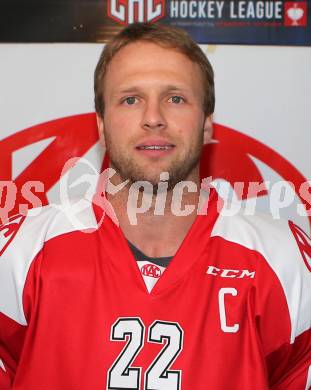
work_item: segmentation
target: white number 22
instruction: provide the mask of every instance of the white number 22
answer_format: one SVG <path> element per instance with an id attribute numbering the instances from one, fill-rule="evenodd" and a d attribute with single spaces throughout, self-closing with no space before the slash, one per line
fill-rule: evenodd
<path id="1" fill-rule="evenodd" d="M 161 321 L 156 321 L 149 327 L 148 342 L 165 344 L 164 348 L 161 350 L 145 373 L 145 390 L 180 390 L 181 386 L 181 370 L 169 370 L 172 365 L 181 351 L 183 346 L 183 331 L 178 323 Z M 139 390 L 141 381 L 141 368 L 130 366 L 143 347 L 145 335 L 145 327 L 140 318 L 119 318 L 112 327 L 111 332 L 111 341 L 127 341 L 127 343 L 109 370 L 107 381 L 107 390 L 119 390 L 124 389 Z"/>

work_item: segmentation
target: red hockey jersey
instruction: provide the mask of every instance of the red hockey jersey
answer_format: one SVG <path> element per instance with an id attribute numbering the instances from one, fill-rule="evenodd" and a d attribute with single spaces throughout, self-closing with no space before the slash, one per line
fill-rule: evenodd
<path id="1" fill-rule="evenodd" d="M 198 216 L 179 250 L 152 290 L 148 292 L 143 277 L 119 227 L 107 216 L 98 224 L 103 216 L 100 209 L 90 205 L 77 215 L 72 206 L 58 208 L 47 206 L 35 217 L 32 210 L 27 217 L 17 216 L 0 229 L 0 390 L 101 390 L 105 389 L 174 390 L 265 390 L 304 390 L 310 387 L 311 301 L 310 240 L 296 225 L 282 221 L 274 221 L 265 216 L 247 216 L 242 213 L 229 217 L 217 213 L 216 200 L 214 196 L 210 203 L 207 214 Z"/>

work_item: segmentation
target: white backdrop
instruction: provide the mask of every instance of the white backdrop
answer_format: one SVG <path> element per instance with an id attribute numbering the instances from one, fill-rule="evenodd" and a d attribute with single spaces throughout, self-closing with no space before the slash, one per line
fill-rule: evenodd
<path id="1" fill-rule="evenodd" d="M 227 126 L 252 137 L 275 150 L 284 158 L 290 161 L 306 179 L 310 178 L 311 157 L 310 153 L 311 139 L 311 79 L 310 75 L 311 63 L 311 49 L 304 47 L 286 47 L 240 46 L 221 45 L 217 46 L 202 46 L 214 67 L 216 78 L 216 110 L 214 118 L 216 123 Z M 9 45 L 1 44 L 0 52 L 0 152 L 4 155 L 8 137 L 34 125 L 61 118 L 79 114 L 93 112 L 93 71 L 102 47 L 98 44 L 21 44 Z M 55 138 L 51 137 L 46 140 L 19 149 L 11 155 L 12 167 L 12 180 L 19 176 Z M 291 218 L 310 233 L 308 217 L 297 216 L 295 204 L 282 210 L 282 216 Z M 264 179 L 274 181 L 282 178 L 268 165 L 254 159 L 256 164 Z M 102 154 L 98 145 L 94 145 L 86 155 L 99 169 L 102 159 Z M 57 202 L 59 197 L 58 182 L 48 193 L 48 200 Z M 3 173 L 9 160 L 0 159 L 0 181 L 4 179 Z M 267 200 L 263 198 L 259 203 L 260 207 L 269 211 Z M 53 171 L 53 163 L 51 159 L 49 169 Z M 234 145 L 230 153 L 235 153 Z"/>

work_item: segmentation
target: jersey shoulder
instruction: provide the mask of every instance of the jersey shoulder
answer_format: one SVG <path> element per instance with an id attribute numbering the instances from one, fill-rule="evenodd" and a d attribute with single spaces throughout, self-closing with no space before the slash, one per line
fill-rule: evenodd
<path id="1" fill-rule="evenodd" d="M 250 215 L 247 209 L 241 209 L 239 212 L 229 216 L 221 211 L 212 231 L 211 236 L 218 236 L 228 241 L 236 243 L 248 249 L 257 251 L 262 254 L 271 266 L 280 262 L 284 264 L 285 259 L 291 259 L 292 262 L 297 262 L 307 271 L 311 272 L 310 261 L 311 238 L 303 231 L 303 229 L 292 222 L 282 219 L 274 219 L 271 215 L 258 212 L 254 214 Z"/>
<path id="2" fill-rule="evenodd" d="M 292 327 L 291 338 L 291 342 L 298 335 L 311 328 L 311 270 L 310 266 L 311 252 L 311 239 L 301 228 L 292 222 L 281 219 L 273 219 L 272 216 L 262 213 L 257 213 L 253 215 L 248 215 L 246 209 L 243 209 L 234 215 L 230 216 L 220 213 L 212 232 L 211 237 L 220 237 L 229 242 L 235 243 L 245 248 L 258 252 L 263 262 L 264 260 L 277 277 L 284 292 L 290 314 Z"/>
<path id="3" fill-rule="evenodd" d="M 22 301 L 23 291 L 26 279 L 30 266 L 42 250 L 46 242 L 52 239 L 62 235 L 81 230 L 97 229 L 96 220 L 91 203 L 85 200 L 80 200 L 79 203 L 70 203 L 60 206 L 50 205 L 37 209 L 30 210 L 26 216 L 18 215 L 11 217 L 5 225 L 0 226 L 0 311 L 4 314 L 22 325 L 26 325 L 26 320 L 22 308 Z"/>

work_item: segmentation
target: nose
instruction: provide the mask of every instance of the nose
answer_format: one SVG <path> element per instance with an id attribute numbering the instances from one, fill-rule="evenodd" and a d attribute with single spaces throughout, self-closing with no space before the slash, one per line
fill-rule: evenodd
<path id="1" fill-rule="evenodd" d="M 143 113 L 142 122 L 142 127 L 146 130 L 160 130 L 165 128 L 166 126 L 166 120 L 162 109 L 161 108 L 160 102 L 156 101 L 148 101 L 150 102 L 146 102 L 145 108 Z"/>

